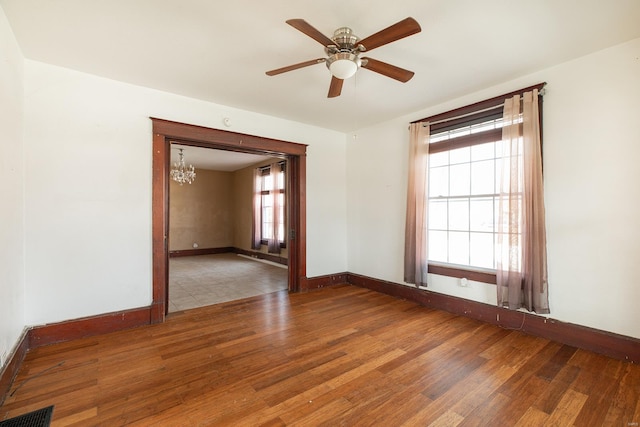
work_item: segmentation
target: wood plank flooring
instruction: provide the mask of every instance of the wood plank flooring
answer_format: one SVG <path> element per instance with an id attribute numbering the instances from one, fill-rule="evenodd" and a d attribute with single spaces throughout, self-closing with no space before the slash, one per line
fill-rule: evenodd
<path id="1" fill-rule="evenodd" d="M 351 426 L 362 425 L 403 426 L 637 426 L 640 421 L 640 367 L 568 346 L 431 309 L 364 289 L 346 285 L 296 295 L 282 292 L 171 314 L 165 323 L 39 348 L 29 352 L 0 412 L 0 420 L 55 404 L 52 426 L 188 426 L 221 425 L 258 426 Z"/>

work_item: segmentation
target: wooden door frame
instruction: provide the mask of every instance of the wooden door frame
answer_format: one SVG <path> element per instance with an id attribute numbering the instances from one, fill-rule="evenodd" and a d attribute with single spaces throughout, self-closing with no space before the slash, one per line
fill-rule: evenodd
<path id="1" fill-rule="evenodd" d="M 151 323 L 162 323 L 168 311 L 168 294 L 169 252 L 168 244 L 169 230 L 169 190 L 170 146 L 172 142 L 200 147 L 258 154 L 285 156 L 289 162 L 288 167 L 290 171 L 290 190 L 287 195 L 287 204 L 289 208 L 289 241 L 287 242 L 289 259 L 288 282 L 289 291 L 296 292 L 303 288 L 306 278 L 306 145 L 175 122 L 151 117 L 153 127 L 152 160 L 153 177 L 152 182 L 152 245 L 153 255 Z"/>

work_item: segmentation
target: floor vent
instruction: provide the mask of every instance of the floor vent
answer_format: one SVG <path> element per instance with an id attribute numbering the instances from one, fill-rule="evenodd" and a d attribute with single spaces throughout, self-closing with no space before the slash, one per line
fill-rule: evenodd
<path id="1" fill-rule="evenodd" d="M 0 422 L 0 427 L 46 427 L 50 426 L 54 406 L 51 406 L 44 408 L 6 420 Z"/>

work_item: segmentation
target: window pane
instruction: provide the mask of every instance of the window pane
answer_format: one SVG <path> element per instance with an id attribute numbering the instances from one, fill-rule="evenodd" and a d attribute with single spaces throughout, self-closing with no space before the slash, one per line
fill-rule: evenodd
<path id="1" fill-rule="evenodd" d="M 272 234 L 272 227 L 271 222 L 265 221 L 263 220 L 262 225 L 262 239 L 270 239 L 273 237 Z M 263 210 L 263 218 L 264 220 L 265 214 L 265 213 Z"/>
<path id="2" fill-rule="evenodd" d="M 273 202 L 272 195 L 270 194 L 264 194 L 266 195 L 262 195 L 262 204 L 263 208 L 271 207 Z"/>
<path id="3" fill-rule="evenodd" d="M 469 195 L 470 193 L 470 163 L 456 165 L 450 167 L 450 196 Z"/>
<path id="4" fill-rule="evenodd" d="M 273 188 L 273 180 L 271 176 L 272 175 L 267 175 L 263 177 L 263 188 L 262 186 L 263 191 L 270 190 Z"/>
<path id="5" fill-rule="evenodd" d="M 272 209 L 268 208 L 263 208 L 263 223 L 268 224 L 266 223 L 271 223 L 273 222 L 272 213 Z"/>
<path id="6" fill-rule="evenodd" d="M 453 232 L 449 232 L 449 263 L 468 265 L 469 263 L 469 232 Z"/>
<path id="7" fill-rule="evenodd" d="M 485 268 L 494 268 L 494 260 L 493 262 L 494 249 L 493 244 L 494 238 L 492 233 L 472 233 L 470 235 L 470 265 Z"/>
<path id="8" fill-rule="evenodd" d="M 471 163 L 471 194 L 494 194 L 495 192 L 494 186 L 495 184 L 494 170 L 495 162 L 492 158 L 491 160 L 485 160 Z"/>
<path id="9" fill-rule="evenodd" d="M 489 198 L 472 198 L 470 201 L 470 231 L 477 231 L 492 232 L 494 229 L 494 197 Z"/>
<path id="10" fill-rule="evenodd" d="M 449 161 L 449 154 L 448 150 L 443 152 L 435 153 L 429 155 L 429 167 L 435 167 L 439 166 L 448 165 Z"/>
<path id="11" fill-rule="evenodd" d="M 449 169 L 449 166 L 430 168 L 429 179 L 429 197 L 448 196 L 449 179 L 448 174 Z"/>
<path id="12" fill-rule="evenodd" d="M 495 143 L 493 142 L 471 146 L 471 161 L 485 160 L 489 159 L 493 159 L 495 156 Z"/>
<path id="13" fill-rule="evenodd" d="M 429 244 L 428 253 L 428 258 L 433 261 L 447 262 L 447 231 L 430 231 L 429 233 L 428 246 Z"/>
<path id="14" fill-rule="evenodd" d="M 449 228 L 451 230 L 460 230 L 465 231 L 469 230 L 469 199 L 462 199 L 460 200 L 450 200 L 449 203 L 449 216 L 448 214 Z"/>
<path id="15" fill-rule="evenodd" d="M 447 200 L 433 200 L 429 202 L 428 223 L 428 228 L 431 229 L 447 230 Z"/>
<path id="16" fill-rule="evenodd" d="M 455 149 L 450 151 L 450 164 L 465 163 L 470 161 L 470 147 L 462 147 L 464 148 Z"/>

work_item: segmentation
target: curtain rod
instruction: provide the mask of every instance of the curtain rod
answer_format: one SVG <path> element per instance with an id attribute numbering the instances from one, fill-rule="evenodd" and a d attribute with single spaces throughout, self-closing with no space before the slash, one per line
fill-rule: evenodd
<path id="1" fill-rule="evenodd" d="M 265 165 L 257 167 L 257 169 L 262 170 L 270 168 L 273 163 L 272 163 L 268 165 Z M 286 161 L 285 160 L 281 160 L 274 163 L 280 165 L 285 165 L 286 163 Z"/>
<path id="2" fill-rule="evenodd" d="M 434 124 L 441 123 L 464 117 L 484 111 L 489 111 L 493 109 L 499 108 L 504 105 L 504 100 L 512 97 L 518 94 L 522 95 L 523 93 L 537 89 L 539 90 L 539 96 L 543 96 L 545 91 L 546 81 L 532 86 L 481 101 L 446 112 L 410 122 L 413 123 L 423 123 Z M 489 104 L 490 106 L 480 110 L 473 109 L 474 106 L 481 107 L 483 103 L 485 105 Z M 431 117 L 436 118 L 446 116 L 442 119 L 433 121 L 427 120 Z M 452 116 L 446 117 L 448 114 L 454 114 L 460 110 L 461 114 L 457 114 Z M 462 113 L 462 111 L 466 111 L 466 113 Z"/>
<path id="3" fill-rule="evenodd" d="M 462 118 L 480 113 L 497 109 L 504 106 L 504 102 L 494 106 L 460 115 L 440 120 L 432 121 L 421 122 L 424 127 L 436 124 L 443 123 L 456 119 Z M 545 91 L 544 87 L 539 91 L 538 96 L 544 96 Z M 521 101 L 523 98 L 523 96 L 520 96 Z"/>
<path id="4" fill-rule="evenodd" d="M 422 125 L 424 127 L 436 124 L 443 123 L 457 119 L 466 117 L 474 115 L 480 113 L 497 109 L 504 106 L 504 103 L 494 106 L 464 114 L 444 119 L 433 121 L 426 121 L 420 122 Z"/>

